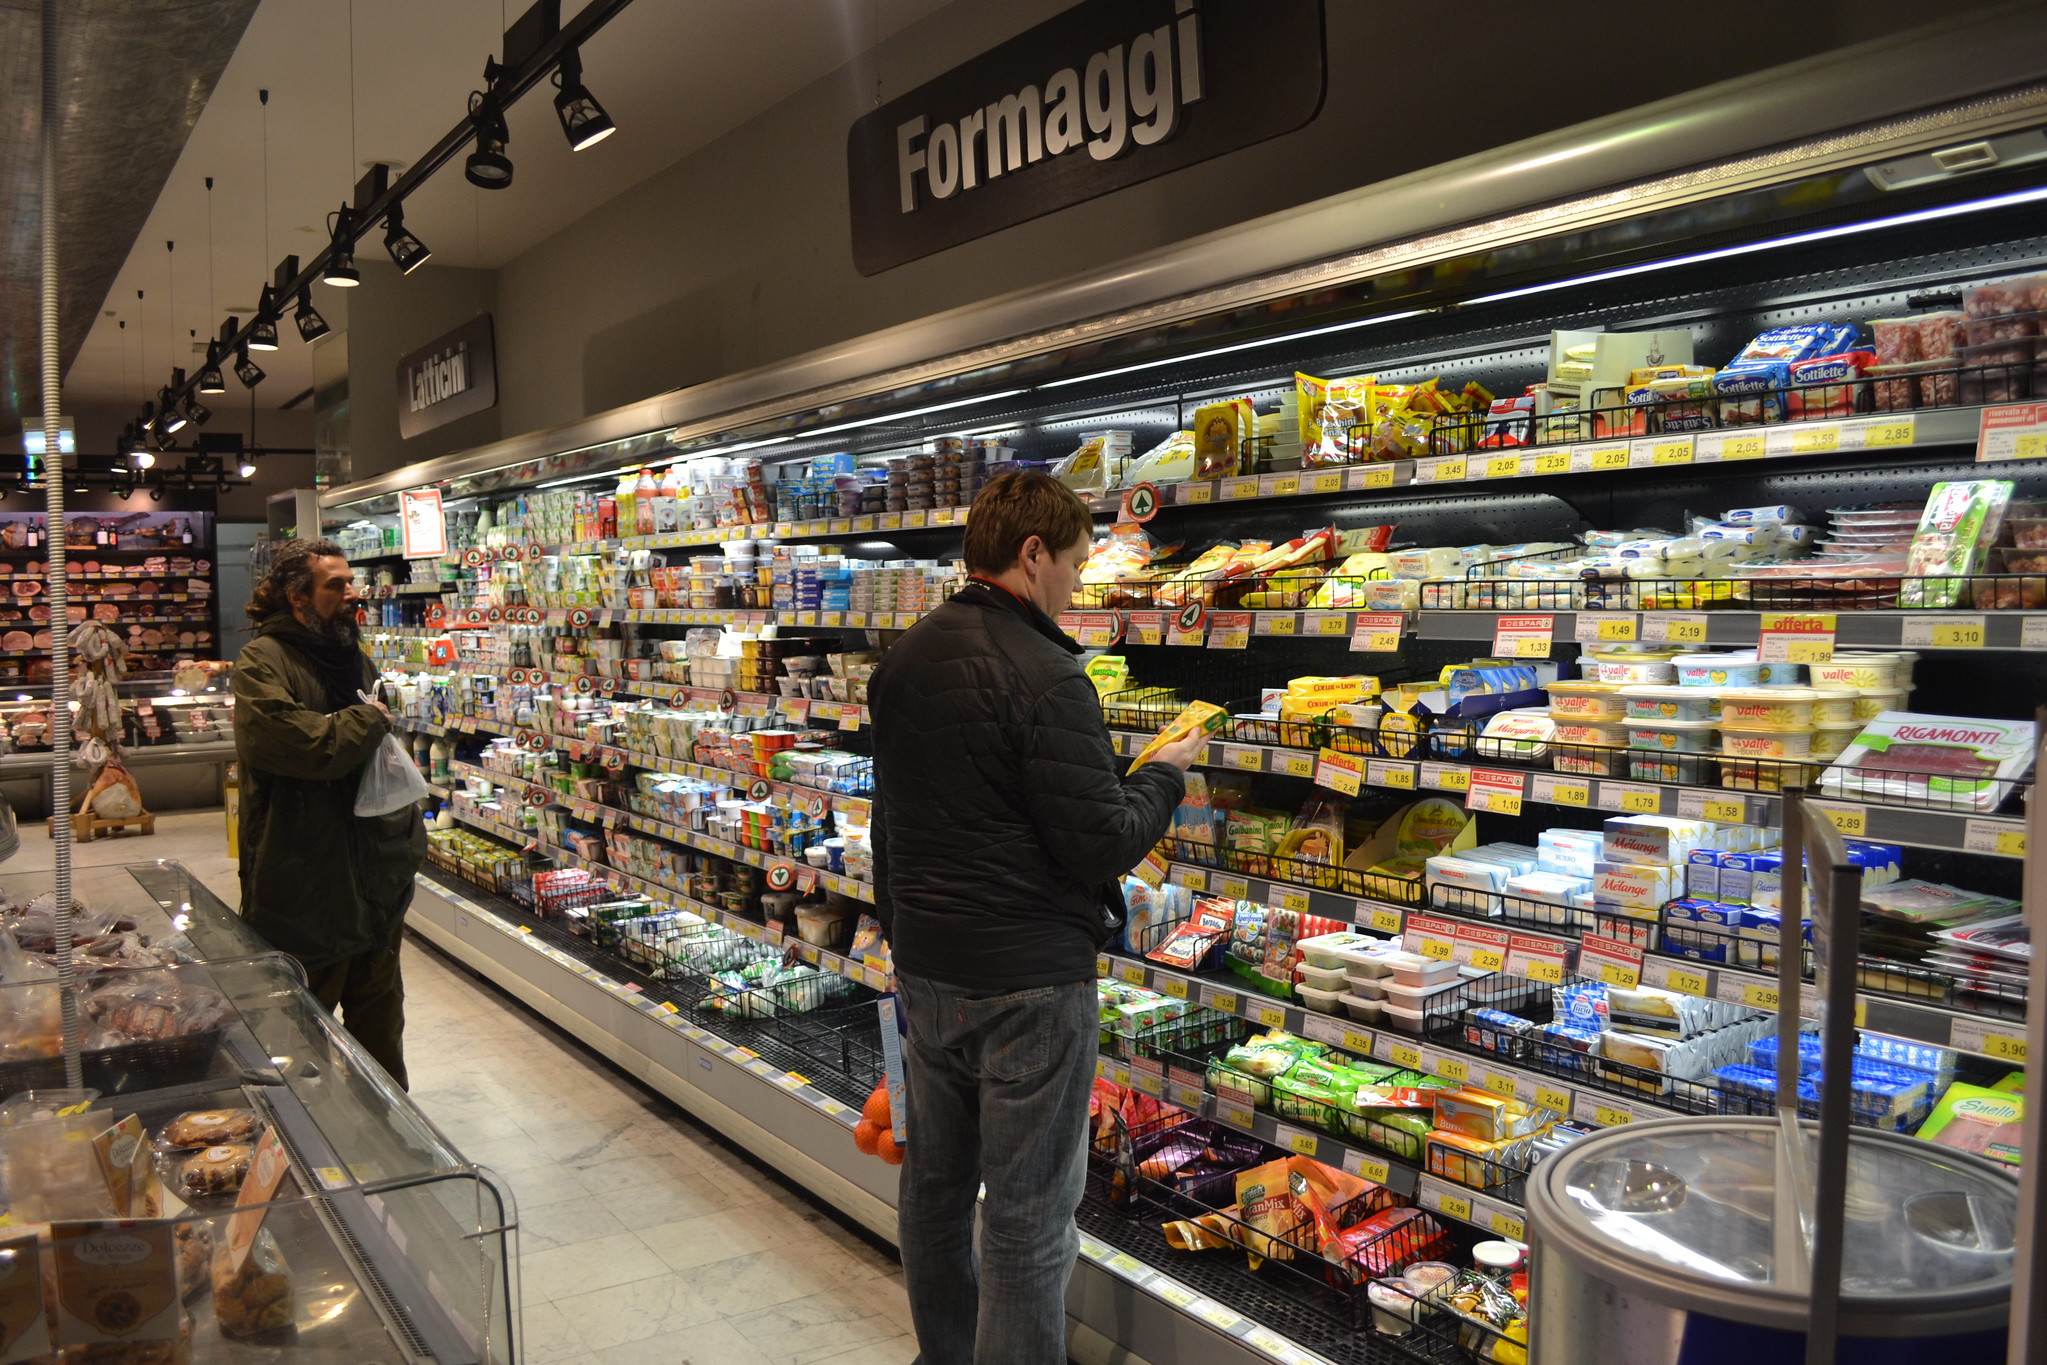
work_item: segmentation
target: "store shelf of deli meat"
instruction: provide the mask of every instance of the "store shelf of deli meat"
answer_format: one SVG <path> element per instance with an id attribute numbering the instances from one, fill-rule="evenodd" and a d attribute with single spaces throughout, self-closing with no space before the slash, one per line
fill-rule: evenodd
<path id="1" fill-rule="evenodd" d="M 1100 954 L 1101 1046 L 1081 1262 L 1068 1298 L 1077 1336 L 1154 1360 L 1515 1361 L 1526 1348 L 1525 1183 L 1552 1156 L 1599 1129 L 1661 1117 L 1773 1112 L 1778 1013 L 1816 1014 L 1778 991 L 1781 957 L 1813 976 L 1805 922 L 1786 894 L 1782 826 L 1793 792 L 1838 830 L 1862 886 L 1852 1104 L 1857 1124 L 2019 1162 L 2029 945 L 2019 905 L 2047 675 L 2047 404 L 2038 362 L 2047 289 L 2037 167 L 2015 166 L 1872 197 L 1831 170 L 1788 170 L 1770 195 L 1644 199 L 1628 219 L 1494 253 L 1243 290 L 1274 303 L 1135 311 L 988 350 L 933 351 L 933 368 L 869 376 L 821 406 L 793 391 L 763 408 L 674 395 L 605 417 L 607 435 L 543 450 L 519 440 L 321 494 L 325 517 L 383 553 L 405 488 L 441 488 L 450 545 L 368 628 L 422 767 L 442 789 L 412 921 L 423 934 L 868 1227 L 893 1237 L 895 1172 L 853 1145 L 852 1125 L 886 1066 L 889 956 L 873 914 L 868 680 L 889 646 L 956 587 L 967 508 L 991 476 L 1044 469 L 1087 499 L 1097 518 L 1070 631 L 1122 762 L 1177 723 L 1209 735 L 1165 838 L 1124 883 L 1130 923 Z M 1858 132 L 1873 165 L 1903 132 Z"/>

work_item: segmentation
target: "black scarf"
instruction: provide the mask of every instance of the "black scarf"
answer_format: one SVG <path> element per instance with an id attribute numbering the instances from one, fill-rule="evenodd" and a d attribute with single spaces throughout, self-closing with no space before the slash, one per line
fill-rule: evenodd
<path id="1" fill-rule="evenodd" d="M 256 630 L 257 638 L 277 637 L 303 656 L 321 678 L 327 693 L 327 713 L 362 704 L 359 694 L 364 685 L 364 664 L 367 656 L 363 653 L 358 639 L 343 640 L 326 637 L 309 629 L 287 611 L 265 619 Z"/>

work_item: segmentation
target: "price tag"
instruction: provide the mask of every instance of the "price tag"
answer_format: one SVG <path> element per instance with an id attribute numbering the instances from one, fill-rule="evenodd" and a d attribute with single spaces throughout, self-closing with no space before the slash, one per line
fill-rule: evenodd
<path id="1" fill-rule="evenodd" d="M 1563 941 L 1517 932 L 1510 934 L 1503 970 L 1508 974 L 1551 984 L 1560 984 L 1563 979 L 1571 945 Z"/>
<path id="2" fill-rule="evenodd" d="M 1422 938 L 1415 942 L 1416 950 L 1423 956 L 1441 960 L 1448 960 L 1454 955 L 1454 944 L 1437 938 Z"/>
<path id="3" fill-rule="evenodd" d="M 1999 1021 L 1959 1017 L 1952 1021 L 1949 1045 L 1960 1050 L 1981 1054 L 1997 1060 L 2023 1066 L 2027 1059 L 2027 1042 L 2023 1035 L 2024 1025 L 2019 1021 Z"/>
<path id="4" fill-rule="evenodd" d="M 1496 620 L 1493 653 L 1504 658 L 1547 658 L 1550 654 L 1554 623 L 1553 615 L 1501 615 Z"/>
<path id="5" fill-rule="evenodd" d="M 1584 808 L 1591 805 L 1591 783 L 1586 779 L 1550 774 L 1535 774 L 1530 777 L 1530 799 L 1540 802 Z"/>
<path id="6" fill-rule="evenodd" d="M 1331 494 L 1341 492 L 1343 487 L 1343 476 L 1341 472 L 1318 473 L 1310 476 L 1309 491 L 1315 494 Z"/>
<path id="7" fill-rule="evenodd" d="M 1868 419 L 1860 423 L 1859 442 L 1854 442 L 1865 448 L 1881 448 L 1913 445 L 1916 439 L 1915 418 L 1909 415 L 1898 417 Z"/>
<path id="8" fill-rule="evenodd" d="M 1469 1078 L 1469 1066 L 1464 1060 L 1446 1055 L 1438 1054 L 1431 1059 L 1433 1064 L 1433 1073 L 1440 1077 L 1464 1084 Z"/>
<path id="9" fill-rule="evenodd" d="M 1468 1222 L 1471 1218 L 1471 1206 L 1469 1198 L 1444 1189 L 1437 1192 L 1435 1197 L 1437 1210 L 1452 1218 Z"/>
<path id="10" fill-rule="evenodd" d="M 1576 472 L 1601 472 L 1628 468 L 1630 458 L 1630 447 L 1627 441 L 1580 446 L 1574 449 L 1572 467 Z"/>
<path id="11" fill-rule="evenodd" d="M 1505 1211 L 1493 1210 L 1487 1213 L 1486 1223 L 1496 1234 L 1517 1242 L 1526 1242 L 1525 1224 L 1522 1220 Z"/>
<path id="12" fill-rule="evenodd" d="M 1492 1093 L 1509 1099 L 1518 1097 L 1518 1078 L 1510 1074 L 1496 1073 L 1487 1073 L 1483 1080 L 1483 1088 Z"/>
<path id="13" fill-rule="evenodd" d="M 1418 1046 L 1396 1042 L 1390 1042 L 1387 1048 L 1388 1060 L 1398 1066 L 1417 1071 L 1421 1069 L 1421 1056 Z"/>
<path id="14" fill-rule="evenodd" d="M 1268 1028 L 1284 1028 L 1286 1024 L 1286 1014 L 1284 1008 L 1278 1006 L 1260 1005 L 1250 1011 L 1254 1021 Z"/>
<path id="15" fill-rule="evenodd" d="M 1595 1124 L 1604 1127 L 1620 1126 L 1634 1121 L 1634 1113 L 1628 1109 L 1617 1105 L 1595 1104 L 1593 1108 L 1592 1119 Z"/>
<path id="16" fill-rule="evenodd" d="M 1358 613 L 1354 618 L 1350 649 L 1354 652 L 1397 652 L 1400 648 L 1406 617 L 1401 613 Z"/>
<path id="17" fill-rule="evenodd" d="M 1127 983 L 1139 986 L 1146 985 L 1149 974 L 1146 968 L 1137 964 L 1123 964 L 1118 969 L 1117 974 Z"/>
<path id="18" fill-rule="evenodd" d="M 1202 989 L 1202 1005 L 1226 1014 L 1237 1014 L 1241 998 L 1236 994 L 1205 985 Z"/>
<path id="19" fill-rule="evenodd" d="M 1290 1125 L 1278 1124 L 1275 1131 L 1275 1142 L 1299 1155 L 1314 1157 L 1319 1153 L 1320 1139 L 1316 1134 Z"/>
<path id="20" fill-rule="evenodd" d="M 1280 908 L 1300 914 L 1308 913 L 1311 906 L 1310 896 L 1305 891 L 1280 890 L 1277 902 Z"/>
<path id="21" fill-rule="evenodd" d="M 1351 1029 L 1345 1029 L 1340 1045 L 1345 1051 L 1362 1058 L 1370 1058 L 1374 1053 L 1374 1039 L 1372 1035 Z"/>
<path id="22" fill-rule="evenodd" d="M 1211 614 L 1208 620 L 1207 647 L 1211 649 L 1244 649 L 1248 647 L 1253 621 L 1253 613 L 1243 612 L 1219 612 Z"/>
<path id="23" fill-rule="evenodd" d="M 1259 612 L 1254 628 L 1256 634 L 1271 636 L 1296 635 L 1299 619 L 1295 614 L 1286 612 Z"/>
<path id="24" fill-rule="evenodd" d="M 1311 612 L 1304 616 L 1304 634 L 1320 637 L 1341 637 L 1351 629 L 1349 614 L 1344 612 Z"/>
<path id="25" fill-rule="evenodd" d="M 1165 632 L 1165 612 L 1140 612 L 1129 615 L 1128 622 L 1131 640 L 1135 643 L 1155 646 L 1163 643 Z"/>
<path id="26" fill-rule="evenodd" d="M 1304 1012 L 1302 1033 L 1309 1038 L 1341 1047 L 1347 1032 L 1341 1020 L 1314 1012 Z"/>
<path id="27" fill-rule="evenodd" d="M 1540 1106 L 1551 1110 L 1559 1114 L 1569 1114 L 1573 1111 L 1569 1091 L 1538 1083 L 1535 1090 L 1535 1102 Z"/>
<path id="28" fill-rule="evenodd" d="M 1217 877 L 1215 888 L 1218 894 L 1235 899 L 1245 899 L 1249 897 L 1249 882 L 1245 878 L 1225 875 Z"/>
<path id="29" fill-rule="evenodd" d="M 1259 494 L 1259 481 L 1256 477 L 1227 478 L 1221 481 L 1221 496 L 1223 500 L 1239 500 L 1256 498 Z"/>
<path id="30" fill-rule="evenodd" d="M 1354 922 L 1367 925 L 1376 932 L 1387 935 L 1396 935 L 1402 933 L 1403 917 L 1400 911 L 1384 906 L 1366 906 L 1361 904 L 1357 918 Z"/>
<path id="31" fill-rule="evenodd" d="M 1416 462 L 1415 483 L 1438 483 L 1463 481 L 1467 476 L 1467 460 L 1463 457 L 1447 457 L 1434 460 L 1420 460 Z"/>
<path id="32" fill-rule="evenodd" d="M 1831 613 L 1763 613 L 1758 648 L 1759 659 L 1771 663 L 1815 664 L 1829 662 L 1833 655 L 1837 616 Z"/>
<path id="33" fill-rule="evenodd" d="M 1537 475 L 1560 474 L 1570 472 L 1572 465 L 1572 455 L 1569 449 L 1537 453 L 1532 458 L 1530 472 Z"/>
<path id="34" fill-rule="evenodd" d="M 1519 773 L 1477 769 L 1472 769 L 1469 774 L 1467 793 L 1467 809 L 1506 815 L 1520 815 L 1523 796 L 1523 775 Z"/>
<path id="35" fill-rule="evenodd" d="M 1394 487 L 1396 468 L 1392 463 L 1382 463 L 1348 471 L 1345 476 L 1346 491 L 1381 490 Z"/>
<path id="36" fill-rule="evenodd" d="M 1368 760 L 1366 772 L 1366 782 L 1371 786 L 1401 790 L 1415 790 L 1418 779 L 1418 770 L 1415 764 L 1386 760 Z"/>
<path id="37" fill-rule="evenodd" d="M 2005 822 L 1970 818 L 1966 823 L 1964 846 L 1967 851 L 2005 857 L 2025 858 L 2027 851 L 2027 837 L 2024 828 L 2013 828 Z"/>
<path id="38" fill-rule="evenodd" d="M 1303 754 L 1284 754 L 1283 759 L 1283 770 L 1287 775 L 1297 777 L 1313 777 L 1316 765 L 1314 756 Z"/>
<path id="39" fill-rule="evenodd" d="M 1245 1131 L 1253 1131 L 1255 1120 L 1255 1111 L 1251 1106 L 1222 1102 L 1219 1094 L 1219 1102 L 1216 1109 L 1216 1115 L 1219 1121 Z"/>
<path id="40" fill-rule="evenodd" d="M 1578 968 L 1578 973 L 1610 985 L 1632 988 L 1640 984 L 1643 959 L 1643 950 L 1614 939 L 1588 933 L 1583 936 Z"/>
<path id="41" fill-rule="evenodd" d="M 1403 945 L 1407 951 L 1442 960 L 1451 960 L 1455 955 L 1455 942 L 1458 929 L 1457 921 L 1416 914 L 1408 917 L 1403 934 Z"/>
<path id="42" fill-rule="evenodd" d="M 1670 965 L 1665 971 L 1662 985 L 1664 989 L 1704 998 L 1710 998 L 1707 976 L 1703 973 Z"/>
<path id="43" fill-rule="evenodd" d="M 1489 457 L 1485 465 L 1485 475 L 1486 479 L 1509 478 L 1520 476 L 1522 470 L 1522 457 L 1513 455 Z"/>
<path id="44" fill-rule="evenodd" d="M 1266 475 L 1260 479 L 1260 496 L 1273 497 L 1295 496 L 1300 492 L 1300 476 L 1293 474 Z"/>
<path id="45" fill-rule="evenodd" d="M 1639 613 L 1585 613 L 1581 612 L 1575 617 L 1573 634 L 1576 641 L 1582 644 L 1625 643 L 1635 642 L 1639 635 Z"/>
<path id="46" fill-rule="evenodd" d="M 1455 928 L 1456 960 L 1484 971 L 1495 972 L 1501 970 L 1510 945 L 1510 935 L 1507 930 L 1489 928 L 1460 922 Z"/>
<path id="47" fill-rule="evenodd" d="M 1860 806 L 1825 805 L 1815 802 L 1809 802 L 1807 808 L 1821 813 L 1833 823 L 1839 833 L 1846 837 L 1865 837 L 1867 833 L 1867 809 Z"/>
<path id="48" fill-rule="evenodd" d="M 1173 1102 L 1183 1108 L 1190 1110 L 1199 1110 L 1205 1103 L 1206 1093 L 1200 1086 L 1178 1084 L 1173 1087 Z"/>
<path id="49" fill-rule="evenodd" d="M 1214 500 L 1215 486 L 1213 482 L 1198 482 L 1179 485 L 1178 501 L 1183 504 L 1207 504 Z"/>
<path id="50" fill-rule="evenodd" d="M 1388 1183 L 1391 1177 L 1390 1164 L 1384 1160 L 1356 1150 L 1348 1150 L 1344 1155 L 1342 1169 L 1349 1173 L 1382 1185 Z"/>
<path id="51" fill-rule="evenodd" d="M 1630 466 L 1636 468 L 1688 464 L 1694 460 L 1694 439 L 1689 436 L 1659 436 L 1633 440 L 1630 444 Z"/>
<path id="52" fill-rule="evenodd" d="M 1174 998 L 1184 1000 L 1188 998 L 1189 984 L 1183 979 L 1175 977 L 1165 977 L 1155 982 L 1155 988 L 1165 995 Z"/>
<path id="53" fill-rule="evenodd" d="M 1220 746 L 1222 752 L 1223 766 L 1250 771 L 1264 771 L 1264 752 L 1258 748 L 1225 744 Z"/>
<path id="54" fill-rule="evenodd" d="M 1766 450 L 1771 457 L 1831 452 L 1840 449 L 1842 432 L 1840 426 L 1828 424 L 1823 426 L 1776 428 L 1766 432 Z"/>
<path id="55" fill-rule="evenodd" d="M 1986 618 L 1979 614 L 1902 614 L 1901 644 L 1910 647 L 1981 649 L 1985 644 Z"/>
<path id="56" fill-rule="evenodd" d="M 1680 791 L 1678 799 L 1678 815 L 1686 819 L 1701 819 L 1719 823 L 1740 824 L 1747 823 L 1747 800 L 1739 797 L 1720 797 L 1697 791 Z"/>
<path id="57" fill-rule="evenodd" d="M 1426 789 L 1450 791 L 1467 791 L 1470 784 L 1470 770 L 1448 764 L 1433 762 L 1424 762 L 1421 766 L 1421 786 Z"/>
<path id="58" fill-rule="evenodd" d="M 1645 642 L 1687 645 L 1698 645 L 1706 642 L 1708 619 L 1705 614 L 1652 612 L 1642 615 L 1642 637 Z"/>
<path id="59" fill-rule="evenodd" d="M 1313 778 L 1316 785 L 1325 787 L 1347 796 L 1356 796 L 1361 789 L 1366 761 L 1362 756 L 1342 753 L 1328 748 L 1319 750 Z"/>
<path id="60" fill-rule="evenodd" d="M 1778 988 L 1754 983 L 1739 983 L 1741 1002 L 1754 1009 L 1775 1012 L 1779 1009 L 1781 998 Z"/>

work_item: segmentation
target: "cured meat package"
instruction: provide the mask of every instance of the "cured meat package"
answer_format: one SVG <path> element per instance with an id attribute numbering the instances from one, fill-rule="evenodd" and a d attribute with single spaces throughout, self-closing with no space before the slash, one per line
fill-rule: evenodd
<path id="1" fill-rule="evenodd" d="M 2036 740 L 2034 723 L 1939 716 L 1887 711 L 1876 716 L 1820 777 L 1820 788 L 1828 795 L 1978 812 L 1995 810 L 2030 768 Z"/>

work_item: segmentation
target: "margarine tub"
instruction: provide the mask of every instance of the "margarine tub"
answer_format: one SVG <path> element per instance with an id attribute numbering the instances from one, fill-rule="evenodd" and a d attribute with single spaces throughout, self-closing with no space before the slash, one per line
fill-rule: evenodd
<path id="1" fill-rule="evenodd" d="M 1730 688 L 1719 691 L 1722 724 L 1751 729 L 1771 728 L 1795 730 L 1807 729 L 1813 725 L 1818 693 L 1811 689 L 1794 687 L 1759 687 L 1755 688 Z"/>
<path id="2" fill-rule="evenodd" d="M 1624 725 L 1619 723 L 1598 723 L 1559 720 L 1554 723 L 1553 740 L 1559 744 L 1611 746 L 1617 748 L 1625 746 L 1627 731 Z"/>
<path id="3" fill-rule="evenodd" d="M 1716 720 L 1721 713 L 1720 698 L 1716 693 L 1701 688 L 1670 685 L 1638 684 L 1620 689 L 1628 720 L 1661 720 L 1691 722 Z"/>
<path id="4" fill-rule="evenodd" d="M 1745 729 L 1729 725 L 1724 718 L 1721 727 L 1722 753 L 1729 758 L 1757 760 L 1803 760 L 1809 757 L 1813 731 L 1810 727 L 1801 730 L 1768 728 Z"/>
<path id="5" fill-rule="evenodd" d="M 1909 687 L 1911 667 L 1917 655 L 1907 652 L 1881 653 L 1837 653 L 1829 662 L 1811 665 L 1811 681 L 1816 684 L 1859 689 L 1903 689 Z"/>
<path id="6" fill-rule="evenodd" d="M 1584 664 L 1598 681 L 1623 684 L 1638 683 L 1670 683 L 1675 675 L 1670 661 L 1676 657 L 1676 651 L 1621 650 L 1584 655 Z"/>
<path id="7" fill-rule="evenodd" d="M 1627 775 L 1637 781 L 1698 785 L 1708 781 L 1707 764 L 1721 760 L 1709 752 L 1663 752 L 1644 749 L 1629 749 Z"/>
<path id="8" fill-rule="evenodd" d="M 1855 705 L 1859 694 L 1855 689 L 1829 686 L 1817 686 L 1811 689 L 1814 693 L 1813 719 L 1815 724 L 1835 726 L 1848 725 L 1855 722 Z"/>
<path id="9" fill-rule="evenodd" d="M 1630 748 L 1674 752 L 1703 752 L 1714 748 L 1712 741 L 1718 725 L 1712 720 L 1688 721 L 1658 721 L 1630 722 L 1626 725 L 1627 743 Z"/>
<path id="10" fill-rule="evenodd" d="M 1549 684 L 1547 688 L 1550 699 L 1550 714 L 1555 720 L 1602 721 L 1621 720 L 1627 713 L 1619 684 L 1594 680 L 1571 680 Z"/>
<path id="11" fill-rule="evenodd" d="M 1762 666 L 1755 652 L 1679 654 L 1672 661 L 1677 681 L 1681 686 L 1754 688 L 1762 684 Z"/>
<path id="12" fill-rule="evenodd" d="M 1853 716 L 1859 723 L 1873 720 L 1882 712 L 1904 710 L 1906 693 L 1903 689 L 1860 689 L 1853 705 Z"/>
<path id="13" fill-rule="evenodd" d="M 1762 662 L 1760 666 L 1760 681 L 1763 686 L 1797 686 L 1806 682 L 1806 664 Z"/>
<path id="14" fill-rule="evenodd" d="M 1864 728 L 1861 722 L 1852 721 L 1845 724 L 1821 724 L 1816 726 L 1810 748 L 1810 756 L 1815 759 L 1830 761 L 1838 757 Z"/>

